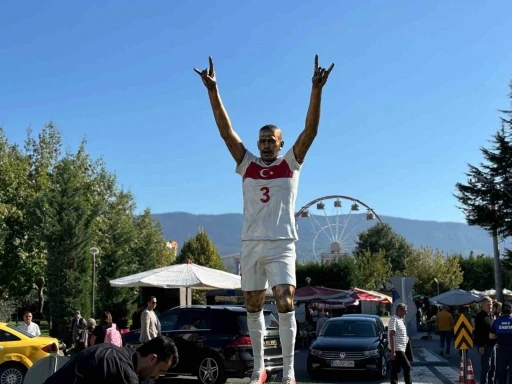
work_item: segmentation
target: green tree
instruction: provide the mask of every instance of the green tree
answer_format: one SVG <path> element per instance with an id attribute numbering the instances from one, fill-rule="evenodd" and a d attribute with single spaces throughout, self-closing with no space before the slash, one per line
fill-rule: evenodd
<path id="1" fill-rule="evenodd" d="M 437 295 L 437 285 L 434 280 L 437 279 L 442 290 L 449 290 L 461 285 L 463 278 L 463 273 L 459 263 L 459 255 L 455 254 L 444 255 L 441 251 L 426 247 L 414 250 L 413 254 L 407 260 L 404 272 L 404 276 L 413 276 L 417 278 L 414 288 L 418 294 L 433 295 Z"/>
<path id="2" fill-rule="evenodd" d="M 47 210 L 44 215 L 45 239 L 48 246 L 48 265 L 47 269 L 50 309 L 52 320 L 51 334 L 56 337 L 68 338 L 68 330 L 73 311 L 80 310 L 85 314 L 90 313 L 91 278 L 91 260 L 89 252 L 93 235 L 93 223 L 100 211 L 100 207 L 92 207 L 87 206 L 88 192 L 75 167 L 76 163 L 73 158 L 66 157 L 57 165 L 51 190 L 46 194 Z"/>
<path id="3" fill-rule="evenodd" d="M 467 183 L 456 183 L 457 192 L 455 195 L 461 205 L 459 208 L 464 212 L 468 225 L 476 225 L 486 230 L 496 240 L 499 236 L 508 237 L 512 235 L 512 223 L 510 219 L 512 212 L 512 175 L 510 171 L 512 167 L 512 111 L 502 111 L 501 128 L 493 135 L 490 148 L 481 147 L 481 152 L 484 160 L 478 167 L 468 163 Z M 501 267 L 499 255 L 495 255 L 495 270 Z M 495 277 L 501 280 L 501 272 Z M 495 281 L 495 286 L 501 285 L 499 281 Z M 503 299 L 500 292 L 497 299 Z M 510 96 L 512 101 L 512 92 Z"/>
<path id="4" fill-rule="evenodd" d="M 386 256 L 385 251 L 381 250 L 375 254 L 371 254 L 370 251 L 360 252 L 355 255 L 355 261 L 357 273 L 356 275 L 357 287 L 368 290 L 379 290 L 386 286 L 387 283 L 392 275 L 392 267 L 390 262 Z"/>
<path id="5" fill-rule="evenodd" d="M 25 264 L 24 274 L 27 280 L 27 286 L 36 288 L 38 300 L 38 312 L 42 313 L 44 309 L 44 302 L 46 287 L 47 253 L 47 248 L 44 238 L 44 229 L 38 213 L 45 209 L 44 195 L 51 188 L 53 171 L 59 160 L 61 153 L 62 140 L 60 132 L 50 123 L 43 127 L 36 140 L 32 137 L 30 129 L 25 142 L 25 155 L 29 161 L 28 187 L 27 212 L 25 216 L 28 218 L 26 230 L 27 234 L 25 251 L 30 261 Z"/>
<path id="6" fill-rule="evenodd" d="M 173 252 L 167 247 L 165 238 L 163 237 L 162 230 L 160 223 L 152 217 L 150 209 L 146 209 L 141 215 L 135 217 L 133 223 L 135 234 L 132 240 L 132 252 L 134 256 L 137 267 L 139 271 L 145 271 L 170 265 L 174 262 Z"/>
<path id="7" fill-rule="evenodd" d="M 40 223 L 38 219 L 37 210 L 41 208 L 40 203 L 41 196 L 47 191 L 51 184 L 51 173 L 60 155 L 61 136 L 51 123 L 43 127 L 37 138 L 33 137 L 29 128 L 23 151 L 16 145 L 9 144 L 2 130 L 0 128 L 0 155 L 2 159 L 0 163 L 0 199 L 7 211 L 7 220 L 3 219 L 3 245 L 0 249 L 0 258 L 6 258 L 1 269 L 4 275 L 0 280 L 6 282 L 9 295 L 19 300 L 35 288 L 39 303 L 37 312 L 42 312 L 44 304 L 45 275 L 47 254 L 45 245 L 42 239 Z"/>
<path id="8" fill-rule="evenodd" d="M 390 263 L 394 273 L 398 273 L 403 272 L 407 258 L 413 253 L 413 247 L 401 236 L 394 231 L 388 223 L 377 223 L 376 225 L 367 230 L 360 233 L 354 252 L 355 255 L 367 252 L 371 254 L 377 254 L 381 251 L 385 252 L 386 257 Z"/>
<path id="9" fill-rule="evenodd" d="M 349 289 L 357 284 L 357 273 L 355 261 L 353 257 L 344 257 L 335 260 L 330 263 L 321 263 L 313 262 L 297 265 L 296 272 L 297 286 L 300 287 L 307 285 L 306 278 L 310 277 L 312 286 L 323 286 L 335 289 Z"/>
<path id="10" fill-rule="evenodd" d="M 505 288 L 510 289 L 512 289 L 512 250 L 508 249 L 506 249 L 504 253 L 504 256 L 502 262 L 502 267 L 503 265 L 502 272 L 503 278 L 502 280 Z"/>
<path id="11" fill-rule="evenodd" d="M 199 229 L 197 233 L 193 238 L 189 238 L 183 245 L 179 254 L 176 259 L 176 263 L 184 263 L 189 260 L 195 264 L 214 269 L 225 271 L 226 269 L 221 259 L 218 251 L 216 247 L 205 231 L 203 229 Z M 192 300 L 193 304 L 206 304 L 206 296 L 205 292 L 201 292 L 193 289 L 192 294 Z"/>
<path id="12" fill-rule="evenodd" d="M 110 280 L 136 273 L 141 271 L 136 262 L 132 249 L 132 239 L 136 236 L 133 222 L 135 203 L 131 194 L 124 191 L 119 191 L 113 200 L 108 201 L 102 217 L 96 220 L 101 235 L 95 242 L 100 250 L 98 265 L 98 304 L 96 308 L 99 312 L 106 310 L 110 311 L 115 321 L 128 316 L 137 298 L 137 290 L 127 288 L 115 288 L 110 285 Z"/>
<path id="13" fill-rule="evenodd" d="M 185 263 L 188 259 L 194 263 L 200 265 L 211 268 L 225 271 L 226 269 L 222 262 L 218 251 L 216 247 L 205 231 L 203 229 L 199 229 L 197 233 L 193 238 L 189 238 L 183 245 L 179 254 L 176 259 L 176 263 Z"/>
<path id="14" fill-rule="evenodd" d="M 469 225 L 477 225 L 488 231 L 491 235 L 497 233 L 506 237 L 512 235 L 512 222 L 510 218 L 512 211 L 512 197 L 508 191 L 512 184 L 512 175 L 510 171 L 512 167 L 512 111 L 502 111 L 500 129 L 492 136 L 490 148 L 482 147 L 480 148 L 484 161 L 477 166 L 468 164 L 467 183 L 456 183 L 457 192 L 456 196 L 460 203 Z M 512 90 L 512 81 L 509 86 Z M 509 188 L 504 188 L 500 186 L 508 186 Z M 512 91 L 510 96 L 512 102 Z"/>
<path id="15" fill-rule="evenodd" d="M 87 212 L 94 217 L 87 238 L 91 238 L 90 244 L 101 249 L 98 259 L 97 284 L 98 309 L 106 307 L 117 316 L 123 316 L 129 309 L 130 298 L 136 299 L 137 292 L 128 289 L 122 290 L 114 289 L 107 283 L 110 279 L 171 264 L 175 258 L 175 250 L 167 247 L 159 223 L 152 219 L 150 209 L 136 216 L 133 196 L 118 187 L 115 175 L 109 171 L 102 159 L 92 159 L 86 150 L 87 142 L 83 139 L 76 152 L 68 152 L 62 157 L 62 141 L 60 132 L 51 123 L 44 126 L 36 137 L 29 129 L 23 147 L 10 143 L 0 126 L 0 299 L 7 299 L 28 305 L 33 305 L 35 291 L 39 302 L 38 309 L 42 312 L 50 272 L 55 266 L 48 265 L 49 252 L 59 246 L 52 243 L 58 224 L 54 216 L 57 203 L 49 197 L 58 193 L 57 187 L 63 183 L 63 169 L 68 169 L 74 175 L 68 177 L 80 191 L 82 214 Z M 75 233 L 69 232 L 69 242 L 77 241 Z M 63 199 L 62 204 L 75 204 L 74 199 Z M 92 288 L 88 287 L 85 291 L 89 295 Z M 86 313 L 86 306 L 80 309 Z M 87 276 L 81 280 L 90 280 Z"/>
<path id="16" fill-rule="evenodd" d="M 22 245 L 26 235 L 26 221 L 24 216 L 27 187 L 28 162 L 18 146 L 9 144 L 2 129 L 0 131 L 0 213 L 2 233 L 0 268 L 0 297 L 21 298 L 21 292 L 27 293 L 24 275 L 15 272 L 19 266 L 23 270 L 25 258 Z"/>
<path id="17" fill-rule="evenodd" d="M 494 268 L 494 258 L 488 255 L 480 254 L 476 256 L 471 252 L 468 258 L 460 257 L 459 261 L 463 274 L 464 279 L 460 286 L 462 289 L 469 290 L 475 289 L 481 291 L 491 289 L 495 285 Z M 506 271 L 502 270 L 502 274 Z"/>
<path id="18" fill-rule="evenodd" d="M 485 160 L 479 167 L 468 164 L 469 170 L 466 174 L 468 178 L 468 183 L 457 183 L 456 188 L 458 192 L 455 196 L 461 204 L 460 208 L 465 213 L 467 224 L 481 226 L 492 235 L 494 234 L 508 236 L 512 235 L 512 225 L 509 219 L 512 209 L 512 200 L 495 182 L 510 184 L 512 180 L 510 173 L 512 166 L 512 142 L 510 138 L 512 130 L 504 126 L 493 135 L 492 145 L 490 149 L 482 147 L 481 151 Z"/>

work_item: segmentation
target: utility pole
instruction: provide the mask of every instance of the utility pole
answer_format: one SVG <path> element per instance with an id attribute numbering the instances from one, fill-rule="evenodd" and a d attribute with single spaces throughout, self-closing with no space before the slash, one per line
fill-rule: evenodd
<path id="1" fill-rule="evenodd" d="M 90 247 L 90 252 L 92 255 L 93 262 L 92 283 L 92 289 L 91 306 L 91 310 L 92 318 L 95 318 L 95 290 L 96 270 L 96 256 L 99 252 L 99 249 L 95 247 L 91 248 Z"/>

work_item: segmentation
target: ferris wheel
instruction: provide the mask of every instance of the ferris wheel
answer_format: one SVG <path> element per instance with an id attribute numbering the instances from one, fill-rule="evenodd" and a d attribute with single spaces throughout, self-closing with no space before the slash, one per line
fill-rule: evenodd
<path id="1" fill-rule="evenodd" d="M 297 258 L 303 260 L 310 259 L 312 255 L 314 260 L 323 262 L 336 256 L 351 253 L 356 244 L 359 233 L 382 221 L 375 211 L 362 201 L 348 196 L 338 195 L 319 197 L 305 205 L 295 214 L 296 226 L 299 233 L 299 240 L 297 246 Z"/>

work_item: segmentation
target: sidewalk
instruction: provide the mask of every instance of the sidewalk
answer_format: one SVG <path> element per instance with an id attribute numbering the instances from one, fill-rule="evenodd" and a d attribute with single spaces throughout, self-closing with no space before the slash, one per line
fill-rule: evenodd
<path id="1" fill-rule="evenodd" d="M 460 364 L 461 358 L 459 354 L 459 350 L 455 349 L 452 341 L 450 357 L 444 356 L 440 356 L 440 339 L 438 335 L 432 333 L 432 340 L 420 340 L 426 333 L 420 333 L 411 337 L 411 341 L 413 348 L 413 352 L 415 360 L 413 363 L 413 372 L 429 374 L 423 369 L 428 367 L 435 373 L 439 381 L 435 381 L 435 383 L 446 383 L 452 379 L 457 381 L 459 376 Z M 468 357 L 472 363 L 475 378 L 477 383 L 480 373 L 480 359 L 475 347 L 468 351 Z"/>
<path id="2" fill-rule="evenodd" d="M 420 338 L 426 334 L 419 333 L 410 337 L 413 350 L 414 360 L 412 364 L 414 366 L 448 366 L 453 365 L 451 361 L 453 359 L 440 356 L 439 336 L 432 334 L 432 340 L 423 340 Z M 457 350 L 453 352 L 457 355 Z"/>

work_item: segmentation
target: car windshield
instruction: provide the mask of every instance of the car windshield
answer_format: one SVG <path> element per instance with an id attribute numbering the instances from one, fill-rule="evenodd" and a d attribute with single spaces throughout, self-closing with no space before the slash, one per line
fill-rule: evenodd
<path id="1" fill-rule="evenodd" d="M 334 322 L 329 322 L 323 327 L 322 332 L 320 336 L 327 337 L 376 337 L 376 331 L 375 326 L 372 322 L 354 321 L 336 321 Z"/>
<path id="2" fill-rule="evenodd" d="M 34 338 L 35 336 L 26 332 L 22 330 L 16 326 L 15 326 L 8 324 L 7 327 L 12 329 L 30 338 Z"/>

